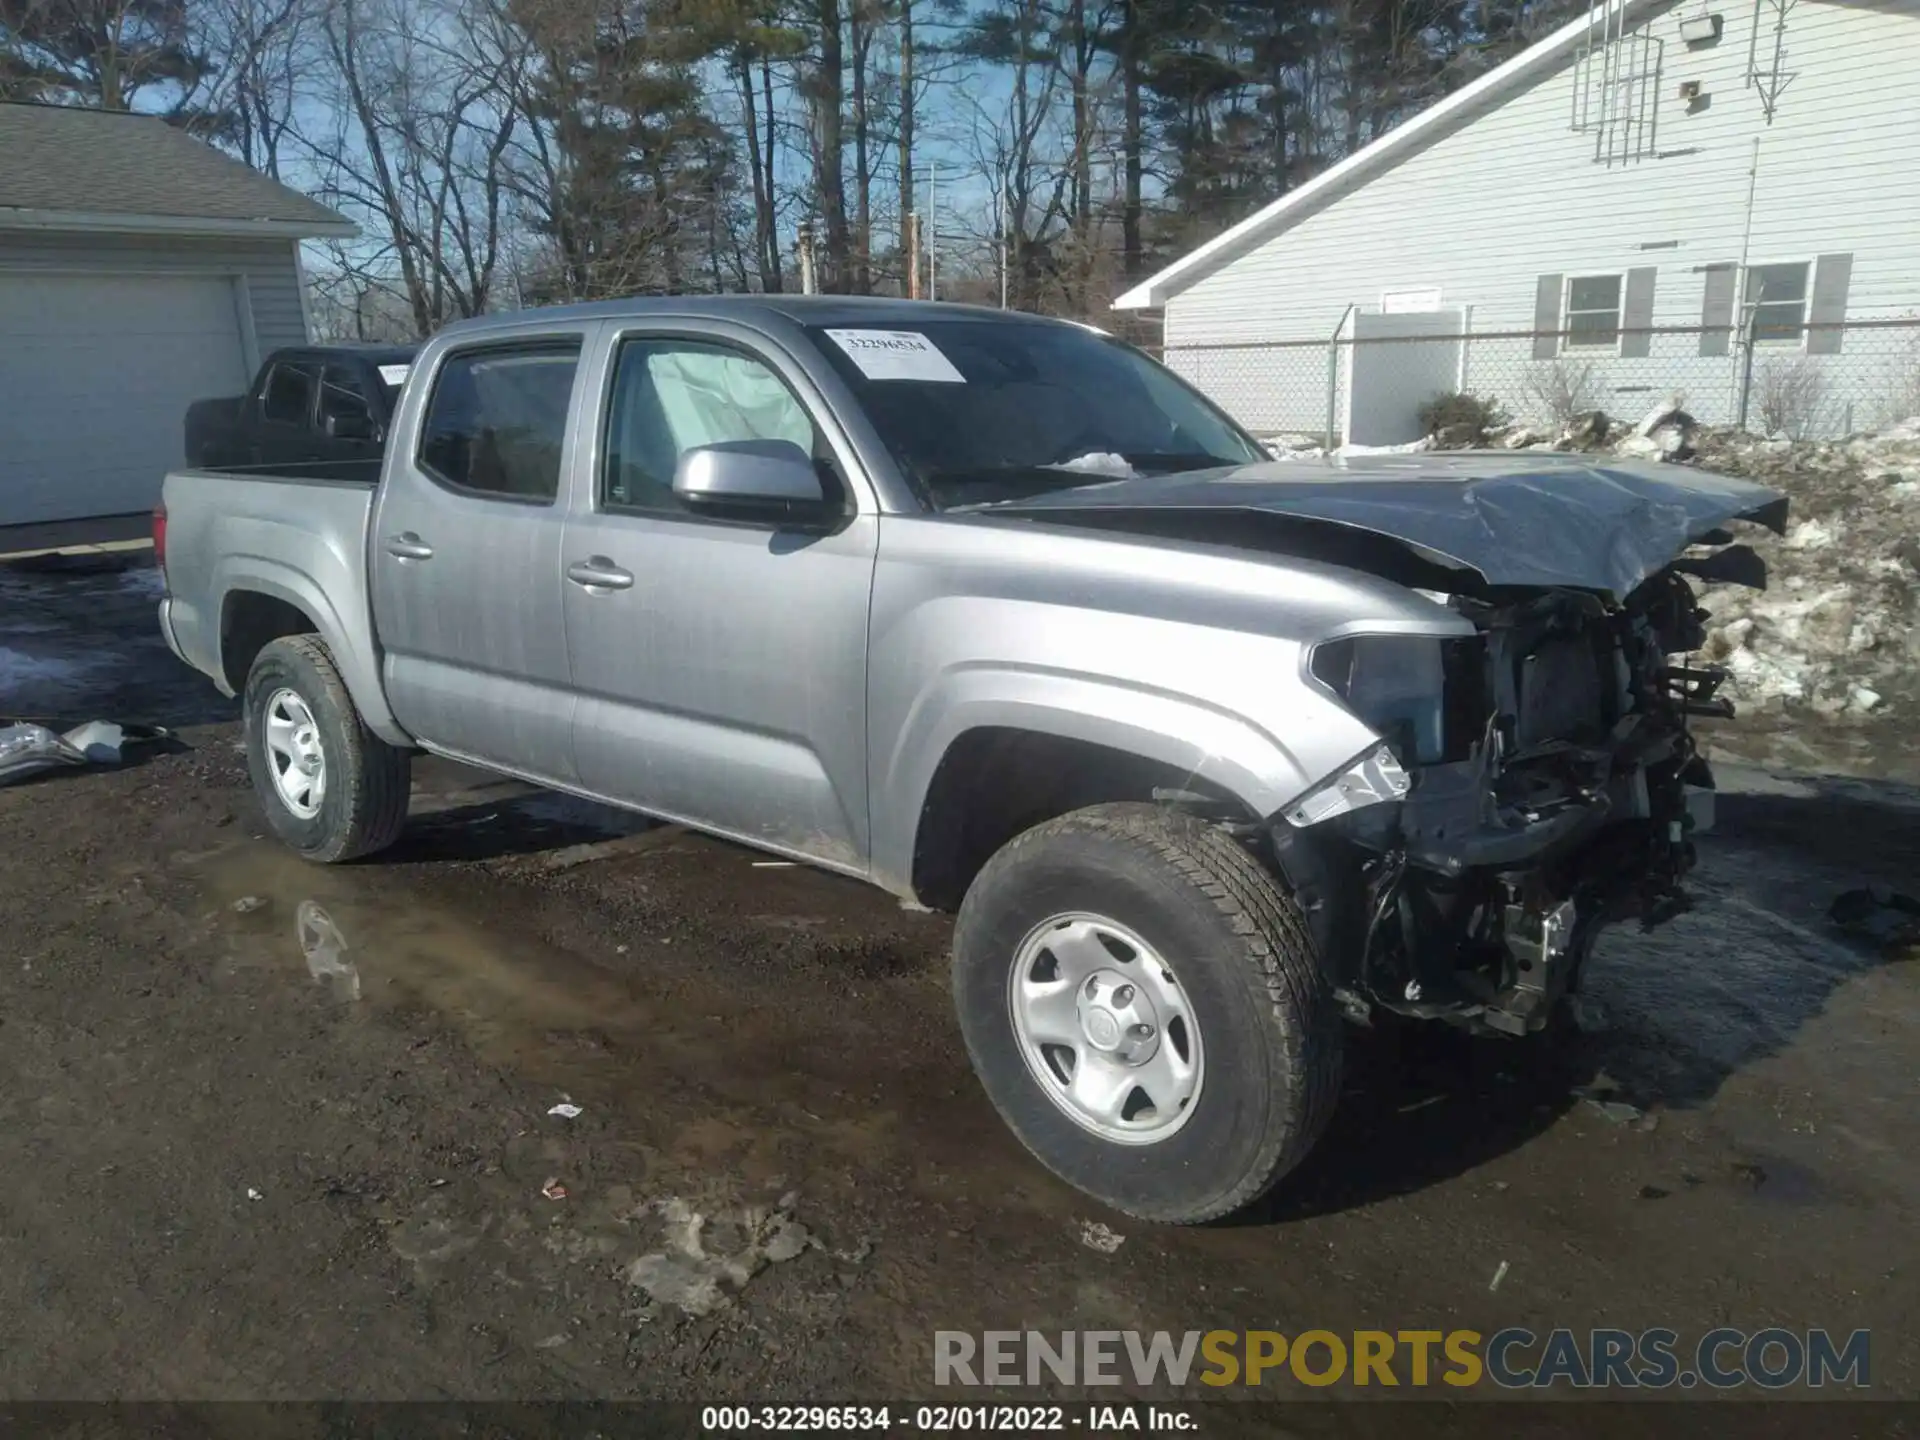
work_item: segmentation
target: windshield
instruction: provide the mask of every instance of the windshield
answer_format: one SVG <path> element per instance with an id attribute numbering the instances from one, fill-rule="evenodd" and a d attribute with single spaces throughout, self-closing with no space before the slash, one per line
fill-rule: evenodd
<path id="1" fill-rule="evenodd" d="M 852 388 L 889 451 L 938 508 L 1016 498 L 1129 476 L 1246 464 L 1266 457 L 1254 441 L 1184 382 L 1137 351 L 1091 331 L 1052 323 L 935 319 L 906 331 L 818 327 L 810 333 Z"/>

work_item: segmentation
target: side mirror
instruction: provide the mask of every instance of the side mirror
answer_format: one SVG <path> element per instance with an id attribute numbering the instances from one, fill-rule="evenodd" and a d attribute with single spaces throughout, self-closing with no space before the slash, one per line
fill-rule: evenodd
<path id="1" fill-rule="evenodd" d="M 687 450 L 679 458 L 673 482 L 673 493 L 690 508 L 720 515 L 733 514 L 743 518 L 782 518 L 796 520 L 820 520 L 831 504 L 823 480 L 811 456 L 795 443 L 783 440 L 747 440 L 722 442 Z"/>
<path id="2" fill-rule="evenodd" d="M 378 438 L 376 426 L 370 416 L 357 413 L 333 413 L 323 417 L 323 431 L 329 439 L 352 441 L 372 441 Z"/>

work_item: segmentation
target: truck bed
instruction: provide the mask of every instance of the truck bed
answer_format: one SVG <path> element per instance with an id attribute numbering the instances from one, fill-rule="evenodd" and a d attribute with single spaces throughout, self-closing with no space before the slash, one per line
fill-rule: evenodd
<path id="1" fill-rule="evenodd" d="M 221 637 L 226 597 L 241 590 L 277 598 L 313 617 L 351 683 L 359 682 L 371 696 L 379 693 L 367 581 L 367 538 L 378 466 L 345 461 L 331 464 L 272 465 L 245 470 L 181 470 L 166 475 L 161 496 L 166 518 L 166 596 L 162 603 L 162 628 L 175 652 L 231 693 L 240 681 L 223 673 Z"/>

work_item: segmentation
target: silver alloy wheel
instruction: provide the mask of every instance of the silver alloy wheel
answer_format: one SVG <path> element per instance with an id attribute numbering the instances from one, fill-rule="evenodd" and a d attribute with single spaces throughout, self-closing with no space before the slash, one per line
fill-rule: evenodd
<path id="1" fill-rule="evenodd" d="M 1054 916 L 1032 930 L 1016 951 L 1008 983 L 1010 1010 L 1018 1045 L 1036 1082 L 1059 1109 L 1082 1128 L 1113 1142 L 1141 1146 L 1167 1139 L 1189 1120 L 1202 1088 L 1204 1061 L 1200 1032 L 1188 998 L 1167 961 L 1134 932 L 1115 921 L 1092 914 L 1074 913 Z"/>
<path id="2" fill-rule="evenodd" d="M 300 694 L 291 688 L 280 688 L 269 697 L 264 710 L 264 736 L 270 773 L 280 800 L 292 814 L 304 820 L 317 816 L 324 801 L 326 782 L 325 756 L 312 712 Z"/>

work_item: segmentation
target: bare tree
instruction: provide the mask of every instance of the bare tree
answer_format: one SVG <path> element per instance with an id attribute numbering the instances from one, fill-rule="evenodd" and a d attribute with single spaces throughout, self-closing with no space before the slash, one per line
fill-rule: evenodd
<path id="1" fill-rule="evenodd" d="M 294 116 L 305 87 L 304 75 L 318 58 L 315 0 L 195 0 L 192 16 L 196 42 L 209 67 L 188 103 L 207 118 L 197 127 L 209 138 L 227 144 L 246 165 L 279 179 L 284 161 L 299 145 Z"/>
<path id="2" fill-rule="evenodd" d="M 1523 392 L 1532 407 L 1564 429 L 1578 416 L 1596 409 L 1599 400 L 1601 383 L 1591 363 L 1562 358 L 1531 365 L 1523 383 Z"/>
<path id="3" fill-rule="evenodd" d="M 1804 438 L 1824 419 L 1828 383 L 1818 360 L 1805 356 L 1774 356 L 1765 361 L 1756 377 L 1754 398 L 1765 434 L 1796 439 Z"/>
<path id="4" fill-rule="evenodd" d="M 502 251 L 506 191 L 504 158 L 522 118 L 515 98 L 528 57 L 521 33 L 496 9 L 451 5 L 427 15 L 415 0 L 328 0 L 317 24 L 332 83 L 330 132 L 309 142 L 320 171 L 322 196 L 361 219 L 374 255 L 396 270 L 418 333 L 425 335 L 449 319 L 483 313 L 490 304 Z"/>
<path id="5" fill-rule="evenodd" d="M 1072 153 L 1074 137 L 1063 129 L 1070 121 L 1058 103 L 1066 70 L 1059 62 L 1059 35 L 1043 0 L 1003 0 L 997 8 L 976 18 L 966 44 L 974 54 L 1008 67 L 1012 86 L 1003 101 L 968 96 L 973 118 L 970 145 L 977 165 L 994 186 L 997 240 L 1003 243 L 1009 301 L 1022 308 L 1056 308 L 1041 295 L 1060 280 L 1054 250 L 1069 222 L 1070 187 L 1076 175 Z"/>

